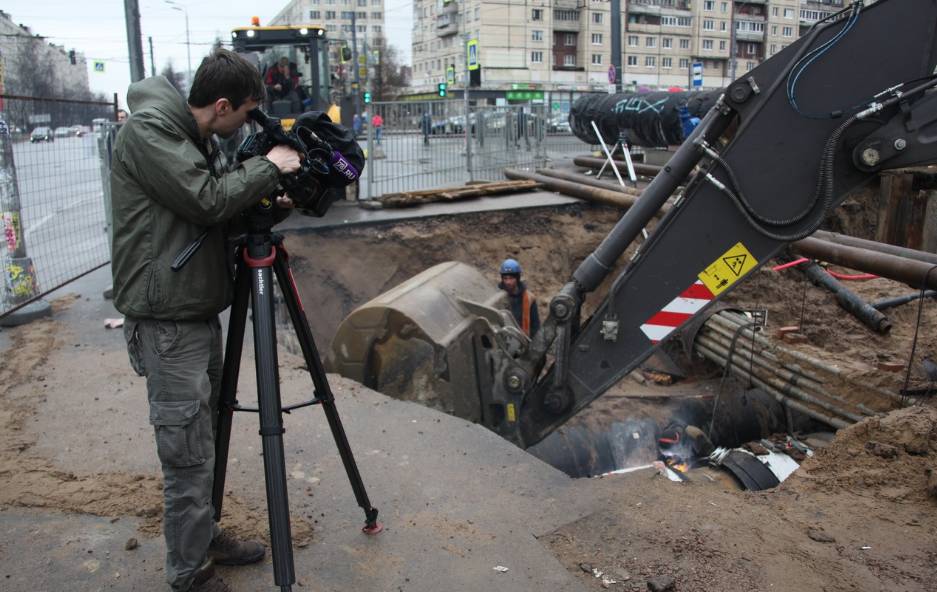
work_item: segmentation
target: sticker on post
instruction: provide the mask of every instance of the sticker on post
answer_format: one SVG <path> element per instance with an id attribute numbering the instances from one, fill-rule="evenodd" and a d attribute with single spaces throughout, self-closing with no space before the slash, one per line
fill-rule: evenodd
<path id="1" fill-rule="evenodd" d="M 707 267 L 698 277 L 714 295 L 719 295 L 730 287 L 750 271 L 756 267 L 758 262 L 755 258 L 742 243 L 738 242 Z"/>

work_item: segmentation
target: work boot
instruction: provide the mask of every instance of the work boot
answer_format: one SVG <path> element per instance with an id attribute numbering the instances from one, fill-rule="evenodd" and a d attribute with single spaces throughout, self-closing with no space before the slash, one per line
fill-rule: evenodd
<path id="1" fill-rule="evenodd" d="M 208 556 L 218 565 L 244 565 L 259 562 L 264 558 L 265 548 L 261 543 L 254 541 L 240 541 L 227 531 L 223 530 L 210 544 L 208 550 Z"/>

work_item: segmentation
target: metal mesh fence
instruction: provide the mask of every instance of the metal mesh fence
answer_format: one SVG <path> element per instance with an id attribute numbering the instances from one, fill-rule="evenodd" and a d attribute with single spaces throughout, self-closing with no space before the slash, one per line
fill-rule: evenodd
<path id="1" fill-rule="evenodd" d="M 112 103 L 0 95 L 2 99 L 0 139 L 0 209 L 4 234 L 4 247 L 0 252 L 3 277 L 0 310 L 1 316 L 110 261 L 105 212 L 102 153 L 114 129 L 105 124 L 114 117 L 115 107 Z"/>
<path id="2" fill-rule="evenodd" d="M 456 186 L 469 181 L 502 181 L 504 168 L 534 168 L 565 160 L 594 149 L 572 135 L 567 118 L 573 95 L 564 92 L 561 100 L 546 95 L 544 102 L 512 105 L 471 105 L 467 113 L 463 100 L 408 101 L 373 103 L 358 137 L 368 152 L 368 165 L 362 178 L 363 197 L 374 198 L 390 193 Z"/>

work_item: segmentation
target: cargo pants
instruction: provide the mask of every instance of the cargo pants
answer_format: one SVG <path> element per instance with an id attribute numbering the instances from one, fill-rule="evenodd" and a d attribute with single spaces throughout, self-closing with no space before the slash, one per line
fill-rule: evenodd
<path id="1" fill-rule="evenodd" d="M 167 550 L 166 577 L 173 591 L 187 591 L 191 585 L 196 571 L 205 561 L 209 544 L 219 531 L 214 519 L 211 500 L 214 466 L 214 443 L 222 370 L 221 326 L 216 317 L 205 321 L 166 321 L 125 319 L 124 331 L 131 363 L 136 373 L 146 378 L 149 407 L 149 422 L 153 426 L 164 479 L 164 533 Z"/>

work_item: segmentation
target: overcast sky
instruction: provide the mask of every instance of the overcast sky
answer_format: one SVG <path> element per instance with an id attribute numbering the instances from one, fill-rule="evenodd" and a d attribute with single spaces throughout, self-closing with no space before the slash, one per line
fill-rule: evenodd
<path id="1" fill-rule="evenodd" d="M 76 0 L 3 0 L 1 8 L 10 15 L 14 23 L 26 25 L 36 34 L 46 37 L 50 42 L 83 52 L 86 56 L 89 70 L 88 78 L 92 91 L 110 94 L 117 92 L 123 105 L 125 91 L 130 82 L 129 63 L 123 0 L 95 0 L 91 2 Z M 232 27 L 249 26 L 251 16 L 259 16 L 264 25 L 286 5 L 287 1 L 241 0 L 172 0 L 188 11 L 193 71 L 217 36 L 228 42 Z M 182 11 L 175 10 L 164 0 L 139 0 L 146 74 L 151 75 L 148 37 L 152 36 L 156 69 L 160 72 L 169 59 L 179 72 L 187 69 L 185 16 Z M 390 43 L 396 46 L 408 64 L 410 57 L 410 40 L 412 24 L 412 0 L 385 0 L 385 31 Z M 103 74 L 91 71 L 93 60 L 103 60 L 106 66 Z"/>

